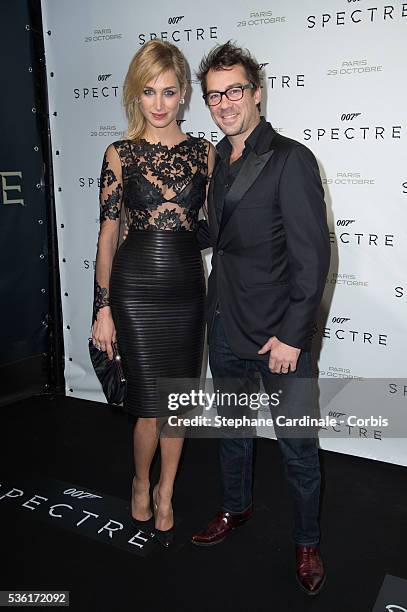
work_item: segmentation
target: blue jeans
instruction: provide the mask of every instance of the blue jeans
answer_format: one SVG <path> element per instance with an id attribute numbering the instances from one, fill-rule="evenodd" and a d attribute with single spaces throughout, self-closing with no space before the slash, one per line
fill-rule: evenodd
<path id="1" fill-rule="evenodd" d="M 281 437 L 281 430 L 276 429 L 276 435 L 283 458 L 289 490 L 293 505 L 294 515 L 293 540 L 298 545 L 315 545 L 319 543 L 320 534 L 319 527 L 320 471 L 317 441 L 315 437 L 302 438 L 298 437 L 287 438 Z M 276 387 L 276 379 L 291 377 L 309 379 L 312 375 L 311 354 L 306 352 L 300 354 L 296 371 L 284 375 L 270 373 L 267 361 L 241 359 L 232 352 L 226 337 L 222 323 L 221 314 L 216 313 L 209 340 L 209 361 L 215 387 L 221 389 L 223 383 L 222 379 L 232 379 L 247 380 L 248 389 L 255 384 L 256 372 L 260 373 L 266 392 Z M 220 464 L 223 495 L 222 510 L 234 513 L 241 513 L 252 505 L 253 460 L 253 438 L 239 438 L 227 437 L 220 440 Z"/>

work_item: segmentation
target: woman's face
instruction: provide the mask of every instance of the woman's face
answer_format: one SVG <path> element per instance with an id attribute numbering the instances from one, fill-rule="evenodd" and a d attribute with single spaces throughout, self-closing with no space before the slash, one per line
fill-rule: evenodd
<path id="1" fill-rule="evenodd" d="M 139 107 L 147 122 L 149 124 L 155 128 L 164 128 L 171 124 L 176 118 L 179 106 L 179 102 L 184 92 L 181 92 L 180 86 L 174 70 L 172 69 L 160 74 L 145 85 L 139 99 Z"/>

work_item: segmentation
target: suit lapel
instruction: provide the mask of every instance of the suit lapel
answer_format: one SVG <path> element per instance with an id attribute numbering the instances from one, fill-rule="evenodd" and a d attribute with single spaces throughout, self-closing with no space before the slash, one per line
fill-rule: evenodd
<path id="1" fill-rule="evenodd" d="M 213 193 L 214 195 L 214 184 L 215 180 L 219 167 L 219 156 L 216 159 L 215 165 L 209 185 L 208 194 L 208 205 L 209 227 L 210 231 L 214 234 L 215 238 L 217 238 L 219 233 L 219 226 L 216 211 L 215 203 Z"/>
<path id="2" fill-rule="evenodd" d="M 221 234 L 240 201 L 255 181 L 275 151 L 272 149 L 260 155 L 259 156 L 255 151 L 251 151 L 243 163 L 230 189 L 225 198 L 219 232 Z"/>

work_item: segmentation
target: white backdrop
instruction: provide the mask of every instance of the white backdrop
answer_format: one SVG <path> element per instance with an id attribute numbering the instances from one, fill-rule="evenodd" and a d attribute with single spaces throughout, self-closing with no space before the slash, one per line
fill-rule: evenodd
<path id="1" fill-rule="evenodd" d="M 98 229 L 98 179 L 104 150 L 109 143 L 121 138 L 126 126 L 121 106 L 121 88 L 130 59 L 142 43 L 157 36 L 179 45 L 191 66 L 192 93 L 182 119 L 182 130 L 205 137 L 215 144 L 222 138 L 205 107 L 194 75 L 202 55 L 216 44 L 231 39 L 250 50 L 264 67 L 262 112 L 278 131 L 307 145 L 316 154 L 324 183 L 332 243 L 332 261 L 321 311 L 320 361 L 321 399 L 335 396 L 328 408 L 336 412 L 365 411 L 367 400 L 372 413 L 406 416 L 407 394 L 404 384 L 405 366 L 404 350 L 407 289 L 407 244 L 405 238 L 407 223 L 407 141 L 405 61 L 407 49 L 407 3 L 358 0 L 275 1 L 257 7 L 242 0 L 208 0 L 202 4 L 173 0 L 169 9 L 165 0 L 158 0 L 153 4 L 121 0 L 119 9 L 106 0 L 42 0 L 51 119 L 65 342 L 67 395 L 93 400 L 104 401 L 89 361 L 87 347 L 91 318 L 94 264 Z M 403 438 L 388 438 L 374 427 L 339 431 L 320 442 L 325 448 L 407 465 L 407 446 Z M 327 382 L 336 379 L 376 379 L 373 394 L 368 392 L 365 385 L 350 384 L 340 393 L 333 393 Z"/>

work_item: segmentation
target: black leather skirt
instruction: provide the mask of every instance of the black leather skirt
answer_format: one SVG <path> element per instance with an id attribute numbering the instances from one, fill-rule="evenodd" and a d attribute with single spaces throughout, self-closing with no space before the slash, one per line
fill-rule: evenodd
<path id="1" fill-rule="evenodd" d="M 112 268 L 110 286 L 110 300 L 117 333 L 118 346 L 127 382 L 127 396 L 123 408 L 134 417 L 152 417 L 169 416 L 168 408 L 158 401 L 157 378 L 196 378 L 200 377 L 203 350 L 205 310 L 205 282 L 202 258 L 194 232 L 161 230 L 131 230 L 126 240 L 116 253 Z"/>

